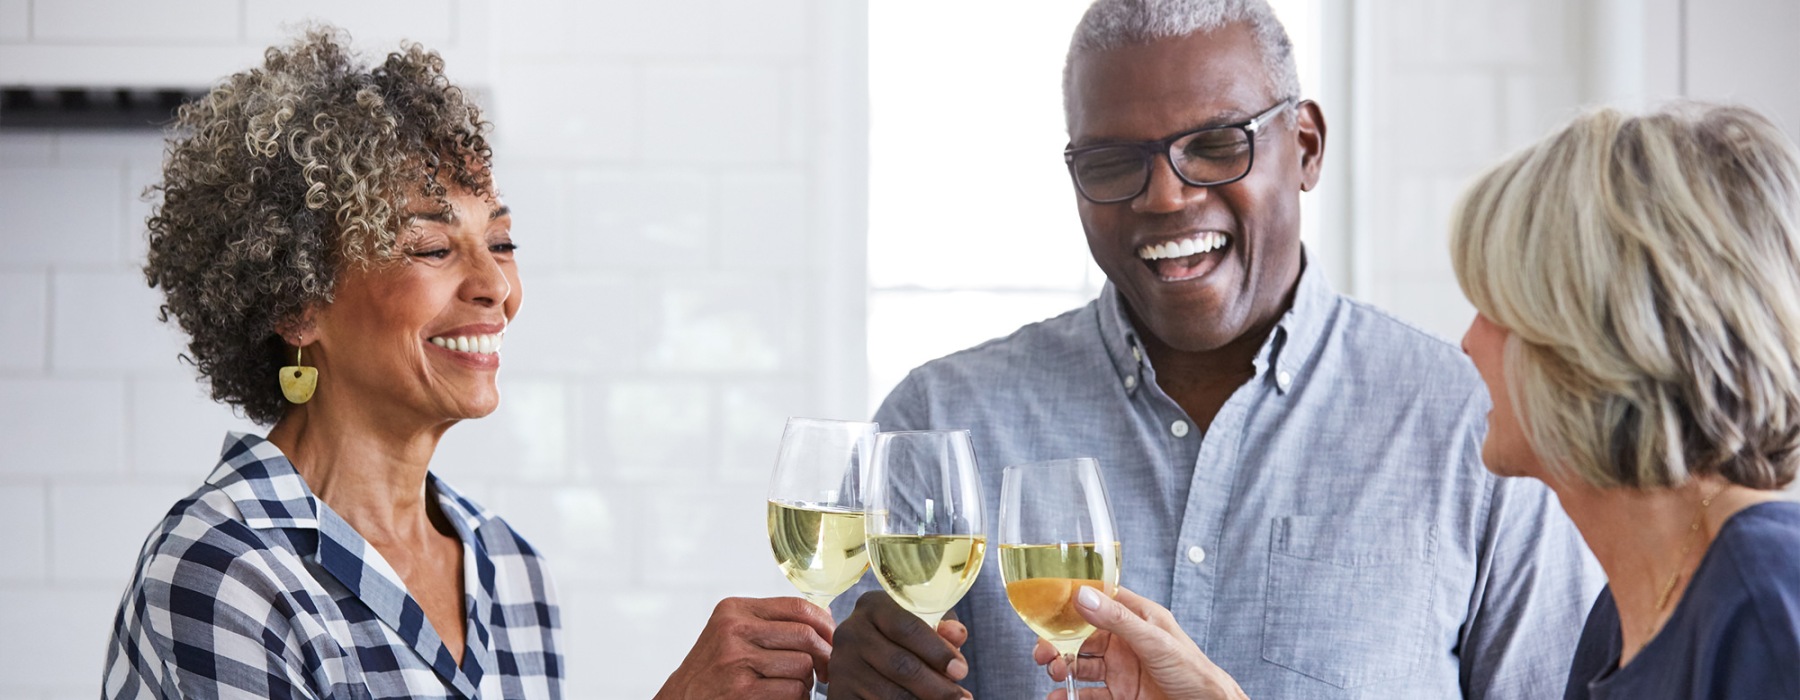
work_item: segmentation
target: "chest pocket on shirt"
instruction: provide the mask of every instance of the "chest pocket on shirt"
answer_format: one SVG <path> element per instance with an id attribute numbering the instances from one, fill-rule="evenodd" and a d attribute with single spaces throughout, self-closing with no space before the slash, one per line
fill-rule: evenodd
<path id="1" fill-rule="evenodd" d="M 1405 677 L 1416 671 L 1427 648 L 1427 624 L 1434 596 L 1433 573 L 1437 531 L 1430 522 L 1406 519 L 1335 517 L 1280 517 L 1273 521 L 1262 649 L 1264 660 L 1341 688 L 1352 688 Z"/>

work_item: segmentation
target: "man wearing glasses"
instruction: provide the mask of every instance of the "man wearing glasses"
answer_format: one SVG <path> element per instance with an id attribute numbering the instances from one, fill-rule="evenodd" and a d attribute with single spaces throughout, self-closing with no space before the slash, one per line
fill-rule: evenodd
<path id="1" fill-rule="evenodd" d="M 1079 456 L 1098 457 L 1121 535 L 1124 586 L 1166 607 L 1202 651 L 1253 698 L 1540 698 L 1560 695 L 1578 631 L 1600 582 L 1579 537 L 1540 484 L 1492 477 L 1479 461 L 1489 402 L 1478 376 L 1456 347 L 1334 292 L 1300 244 L 1300 194 L 1316 185 L 1327 140 L 1321 108 L 1300 96 L 1286 32 L 1262 0 L 1099 0 L 1076 29 L 1064 82 L 1070 146 L 1065 153 L 1089 247 L 1110 281 L 1094 303 L 916 369 L 887 399 L 876 418 L 884 429 L 970 428 L 990 510 L 997 508 L 1001 467 L 1016 463 Z M 841 596 L 830 669 L 830 697 L 1004 697 L 1043 697 L 1054 685 L 1032 658 L 1034 635 L 1013 613 L 992 560 L 937 635 L 878 591 Z"/>

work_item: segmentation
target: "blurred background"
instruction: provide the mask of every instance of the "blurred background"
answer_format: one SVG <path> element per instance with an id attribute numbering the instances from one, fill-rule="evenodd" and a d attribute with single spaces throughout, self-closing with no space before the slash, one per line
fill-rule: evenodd
<path id="1" fill-rule="evenodd" d="M 0 407 L 0 699 L 92 698 L 113 613 L 145 532 L 212 469 L 225 430 L 254 428 L 210 401 L 177 356 L 181 338 L 154 319 L 157 297 L 140 275 L 146 188 L 158 178 L 161 136 L 141 115 L 245 67 L 309 18 L 340 24 L 372 55 L 413 39 L 444 53 L 453 80 L 477 92 L 496 127 L 497 181 L 515 216 L 526 302 L 505 346 L 504 405 L 496 415 L 452 429 L 438 451 L 436 470 L 511 521 L 551 557 L 564 602 L 572 698 L 648 698 L 680 661 L 719 597 L 792 594 L 768 553 L 762 494 L 785 416 L 865 417 L 911 366 L 1087 302 L 1104 282 L 1085 250 L 1064 168 L 1060 76 L 1069 33 L 1086 3 L 1078 0 L 384 0 L 0 0 Z M 1296 47 L 1306 92 L 1325 106 L 1330 127 L 1326 178 L 1305 201 L 1308 250 L 1336 287 L 1453 340 L 1471 315 L 1448 269 L 1444 224 L 1459 189 L 1482 168 L 1593 103 L 1636 107 L 1679 95 L 1746 102 L 1800 134 L 1800 0 L 1276 0 Z"/>

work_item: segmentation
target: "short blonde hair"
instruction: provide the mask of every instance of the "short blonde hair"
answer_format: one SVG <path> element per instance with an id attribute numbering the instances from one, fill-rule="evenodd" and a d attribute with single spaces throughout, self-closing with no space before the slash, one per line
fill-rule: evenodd
<path id="1" fill-rule="evenodd" d="M 1601 487 L 1669 487 L 1706 473 L 1757 489 L 1779 488 L 1794 480 L 1800 444 L 1800 158 L 1793 143 L 1767 118 L 1748 108 L 1683 102 L 1638 117 L 1609 109 L 1594 111 L 1490 170 L 1465 194 L 1454 215 L 1451 248 L 1458 281 L 1478 311 L 1513 333 L 1503 355 L 1514 409 L 1535 452 L 1552 468 Z"/>

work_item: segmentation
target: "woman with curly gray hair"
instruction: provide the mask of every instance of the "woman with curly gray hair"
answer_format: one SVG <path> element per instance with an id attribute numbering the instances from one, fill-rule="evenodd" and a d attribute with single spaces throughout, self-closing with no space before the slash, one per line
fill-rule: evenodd
<path id="1" fill-rule="evenodd" d="M 503 520 L 454 490 L 428 468 L 439 438 L 453 425 L 497 410 L 501 340 L 522 303 L 510 212 L 495 192 L 482 112 L 446 79 L 439 56 L 413 44 L 371 67 L 359 61 L 334 29 L 314 29 L 290 46 L 269 49 L 261 66 L 230 76 L 203 98 L 181 109 L 166 151 L 160 205 L 149 221 L 148 282 L 164 294 L 163 317 L 175 320 L 190 338 L 187 355 L 218 399 L 270 428 L 267 435 L 229 434 L 213 474 L 153 529 L 119 608 L 105 669 L 104 696 L 111 698 L 559 697 L 566 668 L 556 596 L 541 556 Z M 830 617 L 799 598 L 724 601 L 660 697 L 800 697 L 829 655 Z"/>
<path id="2" fill-rule="evenodd" d="M 1564 698 L 1800 698 L 1800 505 L 1781 497 L 1800 465 L 1800 180 L 1800 153 L 1772 122 L 1748 109 L 1687 102 L 1638 117 L 1607 109 L 1590 113 L 1484 174 L 1466 195 L 1453 222 L 1452 253 L 1458 280 L 1478 312 L 1462 344 L 1486 382 L 1493 403 L 1482 458 L 1491 472 L 1543 480 L 1556 494 L 1609 577 L 1582 632 Z"/>

